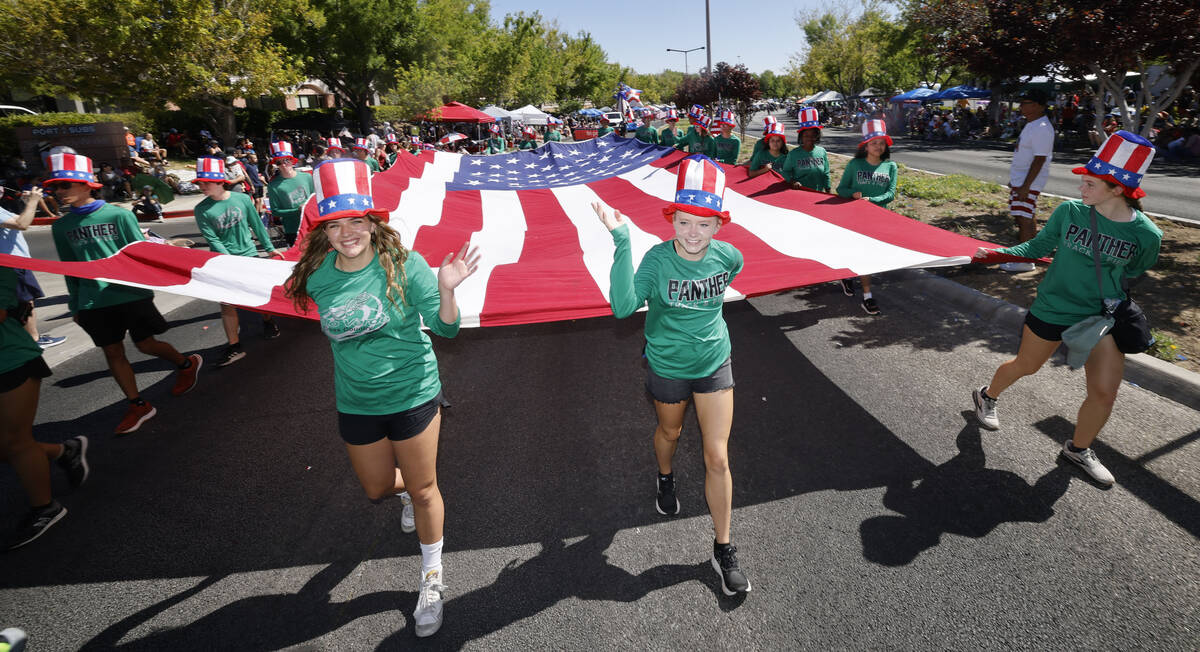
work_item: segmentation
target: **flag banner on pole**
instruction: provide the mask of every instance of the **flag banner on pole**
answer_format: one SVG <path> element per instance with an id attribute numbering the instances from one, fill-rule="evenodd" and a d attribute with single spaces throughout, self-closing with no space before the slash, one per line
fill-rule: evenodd
<path id="1" fill-rule="evenodd" d="M 534 150 L 487 156 L 434 152 L 398 157 L 394 166 L 372 178 L 375 206 L 390 211 L 390 225 L 434 267 L 469 240 L 482 254 L 479 270 L 455 290 L 464 326 L 492 326 L 554 321 L 612 314 L 607 301 L 614 244 L 590 206 L 597 201 L 624 214 L 629 224 L 635 268 L 649 247 L 674 236 L 671 224 L 662 217 L 662 208 L 674 199 L 679 163 L 686 155 L 673 149 L 610 135 L 577 143 L 547 143 Z M 746 167 L 723 166 L 726 172 L 725 208 L 733 218 L 716 236 L 741 250 L 746 264 L 725 295 L 728 301 L 837 279 L 901 269 L 965 264 L 983 242 L 923 224 L 861 200 L 850 200 L 823 193 L 791 189 L 773 172 L 748 179 Z M 128 284 L 285 315 L 297 314 L 281 289 L 293 262 L 223 255 L 140 241 L 101 261 L 68 263 L 0 255 L 0 265 Z M 301 238 L 317 211 L 312 198 L 304 208 Z M 299 255 L 298 246 L 287 253 L 293 261 Z"/>

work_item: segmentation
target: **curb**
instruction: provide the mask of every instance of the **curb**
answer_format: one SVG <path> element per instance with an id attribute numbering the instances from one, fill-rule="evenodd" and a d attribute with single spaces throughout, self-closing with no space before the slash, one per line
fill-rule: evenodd
<path id="1" fill-rule="evenodd" d="M 889 276 L 906 284 L 913 289 L 926 292 L 943 300 L 960 310 L 977 314 L 981 319 L 1006 329 L 1018 330 L 1023 323 L 1027 310 L 1006 301 L 988 295 L 923 269 L 906 269 L 890 272 Z M 1146 354 L 1126 355 L 1124 379 L 1129 383 L 1196 410 L 1200 410 L 1200 374 L 1179 367 Z M 1066 359 L 1062 348 L 1055 357 Z"/>

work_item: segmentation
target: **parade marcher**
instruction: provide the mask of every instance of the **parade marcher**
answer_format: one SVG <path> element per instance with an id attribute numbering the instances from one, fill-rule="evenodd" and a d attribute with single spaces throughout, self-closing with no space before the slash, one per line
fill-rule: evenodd
<path id="1" fill-rule="evenodd" d="M 9 318 L 24 322 L 23 328 L 42 349 L 47 349 L 64 343 L 68 337 L 39 333 L 34 304 L 35 300 L 46 296 L 32 271 L 25 269 L 17 269 L 16 302 L 2 307 L 15 308 L 16 315 L 10 314 Z M 0 207 L 0 254 L 14 255 L 27 258 L 31 257 L 28 243 L 23 234 L 32 224 L 38 207 L 43 195 L 43 189 L 38 186 L 34 186 L 22 193 L 25 203 L 19 216 Z"/>
<path id="2" fill-rule="evenodd" d="M 294 155 L 291 144 L 285 141 L 279 141 L 271 144 L 271 162 L 277 166 L 278 172 L 269 183 L 267 192 L 272 213 L 279 219 L 283 227 L 286 242 L 289 247 L 294 245 L 302 218 L 303 207 L 314 191 L 312 175 L 295 171 L 295 166 L 298 162 Z"/>
<path id="3" fill-rule="evenodd" d="M 479 255 L 467 246 L 442 260 L 436 276 L 422 256 L 404 246 L 398 233 L 387 225 L 388 212 L 374 208 L 367 169 L 358 161 L 330 161 L 315 169 L 318 215 L 306 237 L 304 251 L 284 287 L 301 312 L 314 303 L 332 350 L 339 429 L 353 468 L 368 498 L 375 502 L 398 494 L 403 505 L 400 528 L 406 532 L 417 531 L 422 559 L 419 595 L 414 616 L 416 636 L 431 636 L 443 623 L 442 595 L 446 588 L 442 562 L 444 507 L 436 479 L 436 457 L 441 424 L 440 405 L 441 383 L 431 342 L 421 323 L 442 337 L 455 337 L 461 322 L 454 289 L 477 269 Z"/>
<path id="4" fill-rule="evenodd" d="M 656 511 L 669 516 L 680 513 L 672 465 L 688 402 L 694 401 L 700 426 L 705 467 L 705 491 L 715 536 L 711 561 L 726 595 L 749 592 L 751 585 L 739 567 L 731 538 L 732 481 L 728 463 L 728 446 L 734 407 L 730 338 L 722 313 L 724 291 L 743 267 L 743 256 L 734 246 L 713 238 L 730 217 L 722 208 L 726 177 L 718 165 L 706 156 L 693 155 L 680 162 L 675 201 L 663 208 L 663 216 L 674 225 L 675 237 L 648 249 L 634 273 L 629 228 L 623 215 L 594 202 L 593 209 L 611 233 L 616 247 L 610 275 L 610 300 L 614 315 L 623 319 L 647 304 L 644 353 L 648 363 L 646 387 L 654 401 L 658 422 L 653 439 L 658 469 Z"/>
<path id="5" fill-rule="evenodd" d="M 562 139 L 562 135 L 560 131 L 561 120 L 551 117 L 548 123 L 548 128 L 543 140 L 547 142 L 560 142 Z"/>
<path id="6" fill-rule="evenodd" d="M 518 145 L 518 150 L 529 150 L 536 149 L 538 145 L 536 131 L 531 127 L 525 127 L 522 131 L 523 139 Z"/>
<path id="7" fill-rule="evenodd" d="M 786 143 L 786 135 L 782 124 L 772 123 L 765 128 L 762 141 L 767 143 L 766 147 L 752 156 L 748 166 L 749 170 L 748 176 L 752 178 L 772 170 L 781 174 L 789 155 Z"/>
<path id="8" fill-rule="evenodd" d="M 390 169 L 394 164 L 401 150 L 401 147 L 398 136 L 393 132 L 389 132 L 386 136 L 386 140 L 385 149 L 387 153 L 387 165 Z"/>
<path id="9" fill-rule="evenodd" d="M 674 147 L 678 141 L 682 138 L 682 135 L 676 127 L 679 118 L 675 109 L 668 109 L 667 113 L 664 119 L 666 126 L 658 133 L 658 144 L 670 147 Z"/>
<path id="10" fill-rule="evenodd" d="M 766 146 L 765 135 L 773 124 L 778 124 L 778 120 L 769 114 L 764 117 L 764 121 L 763 128 L 764 138 L 756 141 L 753 148 L 752 156 L 756 155 Z"/>
<path id="11" fill-rule="evenodd" d="M 42 355 L 42 349 L 25 331 L 16 317 L 6 309 L 17 304 L 18 270 L 0 266 L 0 459 L 13 467 L 31 505 L 31 510 L 5 544 L 8 549 L 18 548 L 38 538 L 66 514 L 67 509 L 53 499 L 48 460 L 55 460 L 65 471 L 72 487 L 79 487 L 89 476 L 87 457 L 88 438 L 79 435 L 60 444 L 49 444 L 33 440 L 33 427 L 39 399 L 41 380 L 52 374 Z"/>
<path id="12" fill-rule="evenodd" d="M 1163 232 L 1142 212 L 1140 200 L 1146 194 L 1139 185 L 1156 152 L 1148 140 L 1123 130 L 1111 135 L 1086 165 L 1071 170 L 1080 176 L 1080 200 L 1066 201 L 1055 209 L 1044 228 L 1033 239 L 1014 246 L 992 250 L 981 248 L 974 255 L 980 259 L 994 252 L 1027 258 L 1054 255 L 1027 313 L 1017 356 L 997 368 L 989 384 L 972 391 L 976 414 L 982 427 L 995 430 L 1000 427 L 996 405 L 1002 393 L 1020 378 L 1037 372 L 1054 353 L 1072 326 L 1098 315 L 1115 313 L 1117 323 L 1088 350 L 1069 351 L 1068 363 L 1086 367 L 1086 398 L 1080 407 L 1072 439 L 1065 441 L 1060 454 L 1079 466 L 1101 485 L 1113 485 L 1115 480 L 1090 447 L 1110 416 L 1123 376 L 1125 353 L 1144 351 L 1149 331 L 1143 320 L 1131 318 L 1127 281 L 1142 274 L 1157 261 Z"/>
<path id="13" fill-rule="evenodd" d="M 654 114 L 653 110 L 649 109 L 641 110 L 642 124 L 635 132 L 634 137 L 639 141 L 651 144 L 659 144 L 659 135 L 652 125 Z"/>
<path id="14" fill-rule="evenodd" d="M 199 232 L 206 238 L 210 249 L 217 253 L 251 257 L 257 257 L 257 249 L 251 237 L 255 237 L 270 256 L 282 258 L 282 253 L 274 248 L 261 219 L 252 202 L 247 196 L 230 192 L 225 183 L 222 162 L 219 158 L 206 157 L 197 159 L 195 182 L 206 197 L 193 210 Z M 227 366 L 245 357 L 239 334 L 240 326 L 237 308 L 230 304 L 220 303 L 221 318 L 228 345 L 217 365 L 221 367 Z M 266 339 L 272 339 L 281 335 L 278 326 L 270 315 L 263 314 L 263 334 Z"/>
<path id="15" fill-rule="evenodd" d="M 357 138 L 352 146 L 352 157 L 364 162 L 372 174 L 380 172 L 381 168 L 378 161 L 374 157 L 370 155 L 372 149 L 367 138 Z"/>
<path id="16" fill-rule="evenodd" d="M 603 125 L 598 131 L 597 137 L 603 137 L 614 132 L 614 129 L 609 118 L 606 116 L 601 118 Z"/>
<path id="17" fill-rule="evenodd" d="M 837 189 L 837 194 L 843 198 L 864 199 L 879 206 L 886 206 L 894 198 L 898 175 L 898 166 L 890 160 L 890 147 L 893 141 L 886 131 L 886 124 L 882 119 L 865 120 L 862 125 L 863 138 L 858 147 L 854 158 L 847 163 Z M 863 292 L 862 307 L 867 314 L 874 315 L 879 314 L 879 309 L 871 290 L 871 276 L 859 276 Z M 855 296 L 852 279 L 841 279 L 842 291 L 848 296 Z"/>
<path id="18" fill-rule="evenodd" d="M 1048 98 L 1046 93 L 1038 89 L 1030 89 L 1019 96 L 1019 110 L 1026 122 L 1020 134 L 1010 167 L 1010 189 L 1009 212 L 1019 229 L 1018 238 L 1022 243 L 1030 240 L 1036 235 L 1036 219 L 1035 215 L 1038 198 L 1048 179 L 1053 153 L 1055 129 L 1045 114 Z M 1012 272 L 1026 272 L 1035 270 L 1032 262 L 1012 262 L 1000 265 L 1001 270 Z"/>
<path id="19" fill-rule="evenodd" d="M 817 144 L 820 140 L 822 128 L 817 109 L 813 108 L 804 108 L 799 113 L 799 123 L 798 134 L 799 146 L 790 152 L 784 164 L 782 174 L 795 190 L 806 188 L 823 192 L 829 192 L 831 187 L 830 166 L 826 150 Z"/>
<path id="20" fill-rule="evenodd" d="M 683 150 L 690 154 L 701 154 L 708 155 L 713 140 L 709 132 L 710 116 L 700 115 L 693 119 L 688 131 L 682 139 L 676 142 L 675 147 Z"/>
<path id="21" fill-rule="evenodd" d="M 508 147 L 506 140 L 501 136 L 501 126 L 495 123 L 490 126 L 489 131 L 491 135 L 487 141 L 486 146 L 486 154 L 493 154 L 504 153 Z"/>
<path id="22" fill-rule="evenodd" d="M 178 371 L 172 394 L 178 397 L 195 387 L 203 360 L 199 354 L 183 355 L 170 344 L 153 337 L 168 331 L 168 325 L 153 303 L 153 291 L 97 280 L 65 277 L 69 297 L 68 304 L 74 320 L 103 352 L 111 373 L 128 400 L 127 412 L 114 431 L 118 434 L 132 433 L 156 414 L 156 409 L 140 395 L 135 374 L 126 356 L 124 339 L 127 332 L 139 351 L 171 363 Z M 54 222 L 51 229 L 57 253 L 62 261 L 93 261 L 115 256 L 123 246 L 145 239 L 132 212 L 93 198 L 90 191 L 101 186 L 93 177 L 91 159 L 77 154 L 56 154 L 51 156 L 51 175 L 44 185 L 71 209 Z"/>
<path id="23" fill-rule="evenodd" d="M 719 113 L 717 124 L 720 130 L 720 135 L 713 137 L 710 146 L 709 156 L 722 163 L 729 165 L 735 165 L 740 154 L 741 140 L 736 136 L 732 135 L 732 131 L 736 126 L 735 118 L 732 111 L 724 110 Z"/>
<path id="24" fill-rule="evenodd" d="M 325 154 L 326 160 L 342 158 L 346 156 L 346 150 L 343 148 L 340 137 L 334 136 L 325 139 Z"/>

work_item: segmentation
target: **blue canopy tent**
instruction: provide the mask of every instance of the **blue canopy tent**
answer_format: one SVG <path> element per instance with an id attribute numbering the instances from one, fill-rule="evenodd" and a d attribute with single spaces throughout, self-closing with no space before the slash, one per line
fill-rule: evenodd
<path id="1" fill-rule="evenodd" d="M 577 113 L 586 117 L 600 117 L 604 115 L 603 111 L 593 108 L 589 108 L 585 109 L 582 109 Z"/>
<path id="2" fill-rule="evenodd" d="M 990 90 L 974 87 L 967 85 L 961 85 L 949 88 L 926 98 L 921 98 L 927 101 L 990 98 L 991 93 Z"/>
<path id="3" fill-rule="evenodd" d="M 893 103 L 897 103 L 913 101 L 923 101 L 938 93 L 937 91 L 927 88 L 917 88 L 890 98 L 889 102 Z"/>

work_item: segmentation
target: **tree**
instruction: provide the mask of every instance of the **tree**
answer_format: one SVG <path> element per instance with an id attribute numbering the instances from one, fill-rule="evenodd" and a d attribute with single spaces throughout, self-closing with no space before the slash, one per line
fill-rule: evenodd
<path id="1" fill-rule="evenodd" d="M 418 6 L 417 59 L 397 66 L 395 87 L 386 95 L 386 103 L 400 107 L 410 116 L 422 115 L 443 104 L 446 97 L 473 102 L 479 97 L 478 73 L 486 59 L 487 43 L 497 30 L 491 22 L 487 3 L 468 0 L 426 0 Z"/>
<path id="2" fill-rule="evenodd" d="M 1095 76 L 1097 128 L 1104 113 L 1103 98 L 1107 92 L 1119 108 L 1123 126 L 1127 130 L 1148 137 L 1152 132 L 1158 113 L 1171 105 L 1200 68 L 1200 7 L 1192 0 L 1094 0 L 1084 5 L 1062 2 L 1055 13 L 1054 31 L 1061 36 L 1056 43 L 1058 60 L 1070 71 L 1081 77 L 1089 73 Z M 1148 63 L 1163 62 L 1175 81 L 1156 97 L 1150 93 L 1157 80 L 1147 78 Z M 1132 107 L 1127 102 L 1123 88 L 1126 76 L 1132 72 L 1139 73 L 1140 87 Z"/>
<path id="3" fill-rule="evenodd" d="M 719 62 L 715 65 L 711 79 L 711 83 L 718 96 L 720 102 L 727 103 L 733 107 L 733 111 L 738 117 L 741 138 L 745 139 L 745 131 L 747 123 L 753 112 L 752 104 L 763 96 L 757 78 L 742 64 L 731 66 L 725 62 Z"/>
<path id="4" fill-rule="evenodd" d="M 799 16 L 796 21 L 805 34 L 806 49 L 791 58 L 791 72 L 799 76 L 807 87 L 817 90 L 833 89 L 848 97 L 869 86 L 868 77 L 881 71 L 885 51 L 900 29 L 890 22 L 878 3 L 873 0 L 863 0 L 860 13 L 846 4 L 835 5 L 822 11 Z"/>
<path id="5" fill-rule="evenodd" d="M 305 71 L 309 76 L 322 80 L 355 111 L 360 129 L 367 131 L 373 122 L 372 102 L 376 94 L 390 90 L 397 83 L 397 74 L 407 64 L 419 59 L 420 27 L 416 0 L 310 0 L 315 13 L 285 17 L 276 24 L 275 36 L 294 53 L 303 58 Z"/>
<path id="6" fill-rule="evenodd" d="M 39 35 L 35 38 L 7 39 L 0 47 L 0 77 L 38 93 L 69 95 L 108 103 L 134 105 L 149 110 L 161 110 L 168 101 L 203 114 L 218 135 L 229 142 L 236 134 L 232 100 L 280 94 L 281 88 L 300 82 L 297 61 L 271 38 L 271 25 L 287 16 L 311 16 L 306 0 L 281 0 L 269 3 L 252 3 L 240 0 L 125 0 L 115 3 L 98 0 L 58 0 L 52 3 L 17 0 L 0 3 L 0 29 L 9 34 Z"/>
<path id="7" fill-rule="evenodd" d="M 695 104 L 709 108 L 715 104 L 718 96 L 716 89 L 711 82 L 711 77 L 693 74 L 685 76 L 676 89 L 673 98 L 677 107 L 685 110 Z"/>

